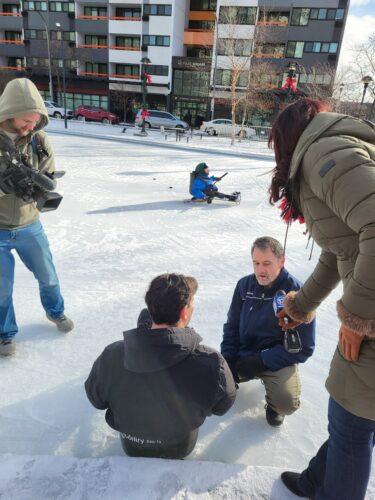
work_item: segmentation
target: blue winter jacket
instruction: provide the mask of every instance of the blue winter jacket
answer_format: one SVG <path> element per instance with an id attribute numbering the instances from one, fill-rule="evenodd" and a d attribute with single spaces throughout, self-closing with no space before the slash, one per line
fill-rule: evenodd
<path id="1" fill-rule="evenodd" d="M 204 174 L 198 174 L 195 179 L 192 186 L 192 190 L 191 192 L 192 196 L 198 199 L 205 199 L 206 197 L 205 193 L 204 192 L 207 187 L 211 187 L 217 191 L 218 189 L 214 184 L 216 177 L 213 176 L 209 177 L 208 175 Z"/>
<path id="2" fill-rule="evenodd" d="M 244 356 L 261 352 L 262 360 L 269 370 L 276 371 L 293 364 L 305 362 L 313 353 L 315 345 L 315 320 L 310 324 L 303 324 L 297 328 L 304 348 L 298 353 L 290 354 L 283 347 L 283 333 L 279 325 L 273 309 L 273 300 L 275 293 L 279 290 L 283 290 L 287 293 L 293 290 L 299 290 L 301 285 L 287 270 L 283 269 L 276 281 L 270 288 L 259 285 L 254 274 L 244 277 L 237 283 L 228 315 L 227 321 L 224 326 L 224 334 L 221 346 L 221 353 L 227 359 L 236 360 Z"/>

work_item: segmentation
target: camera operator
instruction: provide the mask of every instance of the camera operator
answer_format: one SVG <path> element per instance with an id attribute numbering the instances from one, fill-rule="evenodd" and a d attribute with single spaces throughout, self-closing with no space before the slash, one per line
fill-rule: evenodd
<path id="1" fill-rule="evenodd" d="M 14 279 L 14 270 L 15 260 L 11 251 L 15 250 L 26 267 L 33 273 L 39 284 L 40 298 L 48 319 L 54 323 L 60 332 L 68 332 L 73 329 L 73 322 L 64 315 L 64 303 L 47 238 L 40 222 L 36 199 L 31 196 L 33 192 L 33 183 L 19 166 L 25 164 L 32 175 L 42 171 L 51 179 L 55 170 L 54 156 L 50 142 L 43 128 L 48 124 L 48 115 L 41 96 L 33 83 L 24 77 L 9 82 L 0 98 L 0 312 L 0 356 L 9 356 L 14 354 L 16 350 L 14 338 L 18 330 L 16 322 L 12 298 Z M 13 160 L 13 169 L 8 168 L 11 160 Z M 30 191 L 25 191 L 24 186 L 28 187 Z"/>
<path id="2" fill-rule="evenodd" d="M 287 292 L 300 289 L 300 285 L 294 277 L 290 275 L 284 267 L 285 261 L 282 245 L 272 237 L 262 237 L 254 241 L 251 252 L 254 270 L 254 274 L 243 277 L 237 284 L 224 328 L 224 334 L 221 346 L 221 352 L 231 368 L 237 384 L 257 378 L 262 379 L 266 392 L 266 419 L 270 426 L 281 426 L 285 416 L 293 413 L 299 408 L 301 387 L 297 365 L 306 361 L 313 353 L 315 345 L 315 322 L 298 327 L 298 333 L 293 332 L 298 338 L 299 343 L 297 347 L 286 342 L 273 307 L 274 300 L 280 291 Z"/>

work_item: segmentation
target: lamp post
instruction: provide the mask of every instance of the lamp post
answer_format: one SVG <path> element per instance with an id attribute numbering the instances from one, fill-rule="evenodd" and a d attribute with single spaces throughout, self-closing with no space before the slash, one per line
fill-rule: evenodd
<path id="1" fill-rule="evenodd" d="M 361 105 L 363 105 L 367 89 L 369 85 L 373 80 L 371 76 L 367 75 L 362 78 L 362 81 L 364 85 L 363 93 L 361 103 Z"/>
<path id="2" fill-rule="evenodd" d="M 53 93 L 52 69 L 51 53 L 50 46 L 50 41 L 49 28 L 46 21 L 41 13 L 41 12 L 36 10 L 35 12 L 39 15 L 44 25 L 45 33 L 46 33 L 47 49 L 48 60 L 49 80 L 49 88 L 50 100 L 52 101 L 54 100 Z"/>
<path id="3" fill-rule="evenodd" d="M 148 76 L 145 70 L 145 66 L 149 65 L 152 61 L 147 57 L 143 57 L 141 60 L 142 67 L 141 70 L 141 80 L 142 102 L 142 110 L 143 118 L 142 122 L 141 135 L 143 136 L 147 136 L 147 133 L 145 128 L 146 120 L 147 106 L 148 108 L 147 101 L 147 90 Z"/>
<path id="4" fill-rule="evenodd" d="M 64 46 L 63 33 L 62 28 L 60 23 L 56 22 L 56 26 L 58 29 L 60 33 L 61 39 L 61 48 L 60 55 L 62 62 L 62 68 L 63 90 L 63 94 L 64 114 L 64 128 L 67 129 L 67 121 L 66 100 L 66 86 L 65 73 L 64 52 Z"/>
<path id="5" fill-rule="evenodd" d="M 346 84 L 342 83 L 339 86 L 339 102 L 338 104 L 340 110 L 341 107 L 341 99 L 342 95 L 345 85 Z"/>

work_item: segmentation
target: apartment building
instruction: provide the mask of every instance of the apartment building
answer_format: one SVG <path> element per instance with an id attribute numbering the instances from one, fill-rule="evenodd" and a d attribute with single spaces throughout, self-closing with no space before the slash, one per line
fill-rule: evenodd
<path id="1" fill-rule="evenodd" d="M 45 97 L 49 97 L 49 68 L 51 63 L 54 99 L 61 99 L 61 72 L 65 72 L 67 87 L 67 106 L 74 108 L 81 104 L 97 105 L 113 110 L 128 119 L 141 100 L 141 75 L 144 70 L 151 75 L 152 83 L 148 85 L 148 101 L 152 108 L 167 109 L 192 121 L 197 117 L 210 118 L 214 102 L 216 115 L 227 113 L 225 103 L 230 98 L 229 89 L 233 72 L 233 61 L 242 68 L 237 83 L 239 90 L 244 89 L 250 76 L 260 64 L 268 61 L 279 69 L 274 73 L 262 75 L 263 82 L 276 90 L 281 86 L 288 62 L 297 60 L 305 70 L 299 75 L 300 85 L 310 82 L 328 86 L 332 79 L 338 60 L 348 7 L 348 0 L 295 0 L 291 2 L 284 0 L 80 0 L 46 1 L 0 0 L 0 75 L 4 77 L 26 75 L 34 81 Z M 319 73 L 317 67 L 333 70 Z"/>

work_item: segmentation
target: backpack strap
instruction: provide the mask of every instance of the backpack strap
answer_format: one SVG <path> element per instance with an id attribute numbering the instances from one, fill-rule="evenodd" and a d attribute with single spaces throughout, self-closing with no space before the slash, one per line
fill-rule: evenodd
<path id="1" fill-rule="evenodd" d="M 39 165 L 43 160 L 45 159 L 43 158 L 48 158 L 49 155 L 44 146 L 42 143 L 41 138 L 38 133 L 37 133 L 33 135 L 31 142 L 32 149 L 33 153 L 37 156 Z"/>

